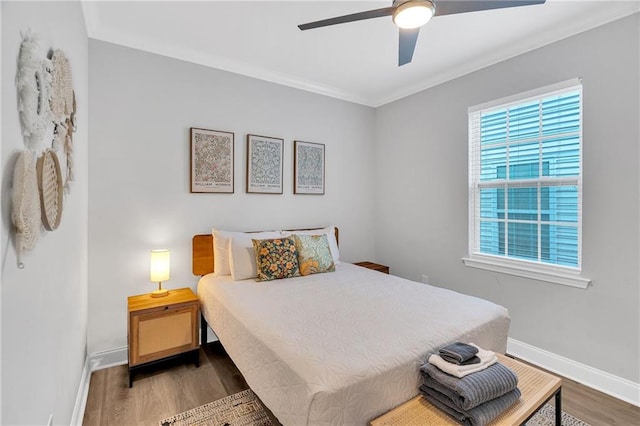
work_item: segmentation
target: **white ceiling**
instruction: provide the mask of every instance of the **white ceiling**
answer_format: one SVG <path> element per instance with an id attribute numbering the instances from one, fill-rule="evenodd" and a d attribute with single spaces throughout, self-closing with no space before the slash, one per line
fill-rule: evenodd
<path id="1" fill-rule="evenodd" d="M 375 107 L 555 41 L 639 11 L 640 0 L 613 1 L 601 0 L 549 0 L 543 5 L 530 6 L 436 17 L 421 29 L 412 63 L 397 67 L 398 31 L 390 17 L 386 17 L 316 29 L 302 32 L 297 28 L 298 24 L 366 10 L 390 6 L 391 1 L 237 1 L 86 1 L 82 2 L 89 37 L 131 47 Z"/>

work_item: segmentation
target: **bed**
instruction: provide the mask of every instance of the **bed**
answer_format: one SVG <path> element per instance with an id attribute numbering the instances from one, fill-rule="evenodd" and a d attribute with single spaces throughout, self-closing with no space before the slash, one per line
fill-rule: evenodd
<path id="1" fill-rule="evenodd" d="M 455 341 L 473 342 L 485 348 L 504 353 L 510 320 L 506 309 L 488 301 L 371 270 L 341 261 L 332 272 L 258 283 L 253 279 L 235 281 L 228 275 L 221 276 L 205 273 L 199 281 L 197 291 L 204 319 L 212 328 L 251 388 L 283 425 L 363 425 L 374 418 L 418 394 L 418 368 L 437 348 Z M 200 275 L 214 259 L 207 247 L 211 247 L 211 235 L 194 237 L 194 274 Z"/>

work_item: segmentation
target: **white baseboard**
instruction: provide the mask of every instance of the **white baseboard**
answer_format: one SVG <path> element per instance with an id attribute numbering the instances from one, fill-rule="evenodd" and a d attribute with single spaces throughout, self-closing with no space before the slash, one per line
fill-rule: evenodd
<path id="1" fill-rule="evenodd" d="M 84 416 L 92 372 L 111 367 L 120 365 L 127 364 L 128 360 L 128 347 L 124 346 L 119 348 L 87 354 L 82 372 L 76 400 L 70 423 L 71 426 L 81 426 Z M 209 327 L 207 343 L 217 341 L 217 337 Z"/>
<path id="2" fill-rule="evenodd" d="M 640 384 L 631 381 L 547 351 L 517 340 L 508 338 L 507 352 L 512 355 L 590 387 L 636 406 L 640 406 Z"/>
<path id="3" fill-rule="evenodd" d="M 71 426 L 81 426 L 83 421 L 91 378 L 91 373 L 98 370 L 127 363 L 127 346 L 110 350 L 89 354 L 86 357 L 81 377 L 75 404 L 70 423 Z"/>
<path id="4" fill-rule="evenodd" d="M 82 425 L 88 394 L 91 372 L 89 368 L 89 356 L 86 356 L 81 376 L 77 395 L 70 423 L 71 426 Z"/>
<path id="5" fill-rule="evenodd" d="M 91 372 L 119 365 L 127 364 L 128 360 L 128 350 L 127 346 L 117 348 L 90 354 L 89 357 Z"/>

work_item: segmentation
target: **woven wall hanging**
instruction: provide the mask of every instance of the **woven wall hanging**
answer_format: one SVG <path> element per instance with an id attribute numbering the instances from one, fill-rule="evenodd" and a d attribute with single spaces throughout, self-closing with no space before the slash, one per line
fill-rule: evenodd
<path id="1" fill-rule="evenodd" d="M 72 90 L 72 107 L 70 116 L 66 122 L 66 134 L 64 148 L 64 152 L 66 156 L 66 169 L 64 187 L 66 193 L 70 192 L 70 184 L 74 179 L 74 173 L 73 168 L 74 164 L 73 157 L 73 132 L 77 131 L 76 120 L 76 101 L 75 92 Z"/>
<path id="2" fill-rule="evenodd" d="M 63 209 L 64 193 L 69 191 L 70 183 L 73 179 L 73 133 L 76 129 L 76 103 L 69 60 L 61 50 L 54 49 L 50 59 L 40 54 L 38 36 L 30 31 L 24 31 L 18 57 L 15 83 L 18 97 L 18 109 L 24 145 L 28 150 L 20 153 L 14 171 L 11 218 L 16 230 L 16 246 L 19 269 L 25 267 L 22 260 L 24 252 L 34 248 L 43 228 L 51 232 L 59 227 Z M 63 170 L 61 167 L 58 155 L 63 159 Z M 36 162 L 37 153 L 43 153 Z"/>
<path id="3" fill-rule="evenodd" d="M 70 64 L 63 51 L 56 49 L 53 53 L 51 60 L 52 68 L 52 86 L 51 91 L 50 104 L 53 120 L 56 124 L 65 124 L 74 111 L 74 99 L 71 70 Z"/>
<path id="4" fill-rule="evenodd" d="M 41 223 L 41 214 L 40 201 L 36 174 L 36 162 L 31 152 L 24 150 L 19 155 L 14 169 L 13 182 L 12 205 L 11 219 L 15 227 L 16 235 L 16 244 L 18 267 L 23 269 L 24 265 L 22 261 L 24 252 L 33 249 L 40 235 Z"/>
<path id="5" fill-rule="evenodd" d="M 74 179 L 73 168 L 73 133 L 76 129 L 76 102 L 73 87 L 70 63 L 62 50 L 56 49 L 53 53 L 51 60 L 52 66 L 52 85 L 50 102 L 50 106 L 55 124 L 55 137 L 53 147 L 58 151 L 64 151 L 64 158 L 60 157 L 64 167 L 63 173 L 64 175 L 64 192 L 70 193 L 70 182 Z"/>
<path id="6" fill-rule="evenodd" d="M 26 31 L 22 36 L 23 40 L 20 47 L 16 77 L 16 86 L 18 94 L 18 109 L 25 146 L 30 150 L 38 151 L 44 148 L 45 141 L 50 140 L 53 128 L 49 102 L 52 79 L 50 72 L 51 66 L 51 61 L 45 57 L 41 57 L 39 53 L 39 43 L 36 35 Z"/>

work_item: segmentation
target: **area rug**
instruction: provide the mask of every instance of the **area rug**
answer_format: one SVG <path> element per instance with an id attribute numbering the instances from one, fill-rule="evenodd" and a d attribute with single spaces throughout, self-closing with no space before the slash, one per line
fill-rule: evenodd
<path id="1" fill-rule="evenodd" d="M 555 426 L 555 408 L 549 404 L 545 404 L 526 424 L 526 426 Z M 591 426 L 590 425 L 563 411 L 562 414 L 562 425 L 565 426 Z"/>
<path id="2" fill-rule="evenodd" d="M 160 421 L 159 426 L 203 426 L 207 425 L 226 426 L 274 426 L 252 390 L 248 389 L 241 392 L 176 415 Z M 555 408 L 549 404 L 545 404 L 526 424 L 526 426 L 555 426 Z M 562 426 L 591 426 L 586 423 L 565 412 L 562 412 Z"/>
<path id="3" fill-rule="evenodd" d="M 253 392 L 249 389 L 224 398 L 201 406 L 160 421 L 159 426 L 202 426 L 206 425 L 227 426 L 273 426 L 267 414 Z"/>

